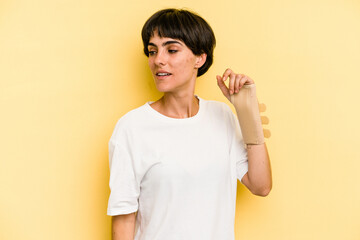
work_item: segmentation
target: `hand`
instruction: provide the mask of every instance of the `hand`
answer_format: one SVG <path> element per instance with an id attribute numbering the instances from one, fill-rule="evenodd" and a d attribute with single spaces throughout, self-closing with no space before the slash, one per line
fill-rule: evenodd
<path id="1" fill-rule="evenodd" d="M 254 82 L 251 78 L 243 74 L 237 74 L 235 73 L 230 69 L 228 67 L 222 76 L 216 75 L 218 85 L 225 97 L 230 101 L 230 96 L 233 94 L 238 93 L 244 84 L 253 84 Z M 229 87 L 225 86 L 225 82 L 229 77 Z"/>

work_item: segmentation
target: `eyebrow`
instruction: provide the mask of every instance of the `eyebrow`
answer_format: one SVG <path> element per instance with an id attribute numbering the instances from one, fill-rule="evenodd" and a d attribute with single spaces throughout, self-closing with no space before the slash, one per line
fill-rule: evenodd
<path id="1" fill-rule="evenodd" d="M 170 40 L 172 41 L 167 41 L 162 44 L 162 46 L 164 46 L 172 44 L 175 44 L 184 45 L 182 44 L 178 41 Z M 151 42 L 150 43 L 149 41 L 148 46 L 152 46 L 157 47 L 157 45 Z"/>

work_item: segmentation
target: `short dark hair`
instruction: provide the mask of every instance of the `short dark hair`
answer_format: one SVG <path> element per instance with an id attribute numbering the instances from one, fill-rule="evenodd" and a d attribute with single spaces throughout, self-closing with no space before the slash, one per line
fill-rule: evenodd
<path id="1" fill-rule="evenodd" d="M 144 25 L 142 31 L 142 37 L 144 48 L 144 52 L 147 57 L 149 57 L 148 45 L 151 37 L 153 37 L 156 30 L 159 37 L 167 37 L 182 40 L 191 51 L 192 51 L 194 55 L 200 55 L 205 53 L 207 56 L 206 62 L 198 70 L 197 76 L 200 76 L 207 72 L 213 62 L 213 53 L 216 43 L 215 36 L 210 26 L 203 18 L 196 14 L 187 10 L 170 8 L 158 11 L 149 18 Z"/>

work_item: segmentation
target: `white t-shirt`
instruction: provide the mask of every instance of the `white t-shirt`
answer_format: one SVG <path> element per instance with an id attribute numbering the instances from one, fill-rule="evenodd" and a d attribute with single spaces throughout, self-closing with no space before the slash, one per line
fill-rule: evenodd
<path id="1" fill-rule="evenodd" d="M 234 225 L 237 183 L 237 179 L 241 180 L 248 170 L 247 153 L 244 147 L 238 122 L 231 110 L 225 103 L 205 100 L 198 97 L 199 101 L 199 111 L 195 116 L 183 119 L 171 118 L 161 114 L 152 108 L 149 102 L 129 112 L 119 119 L 109 142 L 110 170 L 110 185 L 111 193 L 109 198 L 107 214 L 111 216 L 125 214 L 138 211 L 136 222 L 135 240 L 234 240 Z"/>

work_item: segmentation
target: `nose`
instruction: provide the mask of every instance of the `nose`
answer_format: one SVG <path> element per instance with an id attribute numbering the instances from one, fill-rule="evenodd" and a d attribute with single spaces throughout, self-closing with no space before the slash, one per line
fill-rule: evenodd
<path id="1" fill-rule="evenodd" d="M 164 52 L 159 50 L 155 56 L 154 63 L 159 66 L 167 65 L 166 64 L 166 54 L 165 56 Z"/>

